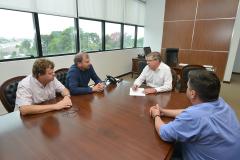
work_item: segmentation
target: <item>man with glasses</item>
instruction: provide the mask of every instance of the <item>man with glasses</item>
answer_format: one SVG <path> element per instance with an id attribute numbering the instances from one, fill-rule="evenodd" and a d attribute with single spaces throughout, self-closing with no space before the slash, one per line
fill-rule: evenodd
<path id="1" fill-rule="evenodd" d="M 159 52 L 151 52 L 151 53 L 147 55 L 146 59 L 147 63 L 147 65 L 143 70 L 140 76 L 136 79 L 132 88 L 133 90 L 137 90 L 139 86 L 141 86 L 144 81 L 146 82 L 146 84 L 148 87 L 144 89 L 145 94 L 149 94 L 161 92 L 164 92 L 172 90 L 172 76 L 170 67 L 161 61 L 161 57 Z"/>

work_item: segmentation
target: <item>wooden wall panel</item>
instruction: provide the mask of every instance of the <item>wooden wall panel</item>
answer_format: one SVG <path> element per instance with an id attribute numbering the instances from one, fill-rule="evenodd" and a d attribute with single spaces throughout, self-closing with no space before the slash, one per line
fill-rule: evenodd
<path id="1" fill-rule="evenodd" d="M 183 63 L 188 64 L 189 62 L 190 55 L 191 51 L 187 50 L 180 50 L 178 54 L 178 59 L 179 63 Z"/>
<path id="2" fill-rule="evenodd" d="M 197 19 L 222 18 L 228 18 L 235 17 L 236 15 L 237 10 L 238 6 L 238 0 L 199 0 L 198 5 Z"/>
<path id="3" fill-rule="evenodd" d="M 163 49 L 168 48 L 180 48 L 179 57 L 179 63 L 195 64 L 206 65 L 212 65 L 217 68 L 216 72 L 218 76 L 222 79 L 223 77 L 227 60 L 230 43 L 231 38 L 237 10 L 238 6 L 239 0 L 166 0 L 165 13 L 162 47 Z M 165 53 L 165 49 L 161 51 Z"/>
<path id="4" fill-rule="evenodd" d="M 204 50 L 223 51 L 227 51 L 229 50 L 231 35 L 232 37 L 232 32 L 235 19 L 223 19 L 221 20 L 206 20 L 196 21 L 194 34 L 193 43 L 193 47 L 192 47 L 195 51 L 196 49 L 200 50 Z"/>
<path id="5" fill-rule="evenodd" d="M 181 19 L 184 20 L 193 20 L 195 17 L 197 2 L 197 0 L 166 0 L 165 11 L 165 21 L 172 21 Z"/>
<path id="6" fill-rule="evenodd" d="M 163 39 L 163 43 L 162 47 L 165 48 L 175 48 L 188 49 L 191 47 L 192 35 L 194 22 L 192 21 L 183 21 L 181 22 L 165 22 L 164 25 Z"/>

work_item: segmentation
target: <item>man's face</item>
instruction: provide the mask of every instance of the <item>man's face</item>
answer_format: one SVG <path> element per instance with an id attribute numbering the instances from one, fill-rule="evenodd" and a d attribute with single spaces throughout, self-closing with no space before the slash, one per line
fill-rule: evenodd
<path id="1" fill-rule="evenodd" d="M 55 76 L 55 74 L 54 69 L 48 68 L 47 67 L 46 72 L 44 75 L 40 75 L 39 78 L 40 78 L 46 82 L 48 83 L 49 82 L 53 81 Z"/>
<path id="2" fill-rule="evenodd" d="M 187 86 L 186 95 L 189 100 L 193 103 L 196 98 L 197 94 L 196 96 L 196 91 L 191 88 L 189 84 L 189 82 L 188 80 Z"/>
<path id="3" fill-rule="evenodd" d="M 90 64 L 90 60 L 88 56 L 83 56 L 82 62 L 80 63 L 78 63 L 78 67 L 81 69 L 82 69 L 86 70 L 90 68 L 91 62 Z"/>
<path id="4" fill-rule="evenodd" d="M 148 65 L 150 69 L 155 70 L 157 69 L 160 63 L 159 61 L 151 58 L 152 57 L 147 57 L 146 60 Z"/>

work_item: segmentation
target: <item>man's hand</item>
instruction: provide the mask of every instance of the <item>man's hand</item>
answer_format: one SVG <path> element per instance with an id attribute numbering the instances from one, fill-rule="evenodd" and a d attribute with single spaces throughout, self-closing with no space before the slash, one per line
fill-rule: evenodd
<path id="1" fill-rule="evenodd" d="M 102 92 L 104 89 L 105 85 L 103 83 L 99 83 L 93 87 L 92 90 L 94 92 Z"/>
<path id="2" fill-rule="evenodd" d="M 56 110 L 59 110 L 65 108 L 69 108 L 73 105 L 72 104 L 71 100 L 69 96 L 66 96 L 62 99 L 64 100 L 59 101 L 61 102 L 56 103 Z"/>
<path id="3" fill-rule="evenodd" d="M 137 85 L 133 85 L 132 88 L 133 91 L 136 91 L 137 90 L 139 86 Z"/>
<path id="4" fill-rule="evenodd" d="M 148 88 L 144 89 L 144 91 L 145 94 L 150 94 L 157 93 L 157 90 L 153 88 Z"/>
<path id="5" fill-rule="evenodd" d="M 160 113 L 161 114 L 159 105 L 157 104 L 156 106 L 152 106 L 150 109 L 150 116 L 153 117 L 157 116 L 158 114 L 160 117 Z"/>

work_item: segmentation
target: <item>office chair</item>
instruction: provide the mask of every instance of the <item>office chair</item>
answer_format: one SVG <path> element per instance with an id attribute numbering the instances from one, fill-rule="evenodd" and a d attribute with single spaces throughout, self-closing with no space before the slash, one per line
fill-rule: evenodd
<path id="1" fill-rule="evenodd" d="M 138 63 L 138 75 L 140 75 L 147 64 L 146 60 L 139 60 Z"/>
<path id="2" fill-rule="evenodd" d="M 0 88 L 0 98 L 3 105 L 7 111 L 8 113 L 13 112 L 15 107 L 16 93 L 18 85 L 18 84 L 22 79 L 26 77 L 27 76 L 17 76 L 19 77 L 15 77 L 8 80 L 3 83 Z"/>
<path id="3" fill-rule="evenodd" d="M 172 79 L 172 91 L 175 91 L 175 89 L 177 85 L 178 81 L 178 77 L 176 71 L 173 69 L 171 69 Z"/>
<path id="4" fill-rule="evenodd" d="M 150 53 L 151 53 L 151 48 L 149 47 L 145 47 L 143 48 L 144 52 L 145 57 L 146 56 Z"/>
<path id="5" fill-rule="evenodd" d="M 182 68 L 181 80 L 180 84 L 181 82 L 181 85 L 179 89 L 180 92 L 185 92 L 187 88 L 188 76 L 189 72 L 193 70 L 206 70 L 206 68 L 201 65 L 187 65 Z"/>
<path id="6" fill-rule="evenodd" d="M 66 82 L 66 79 L 67 73 L 69 69 L 67 68 L 63 68 L 56 70 L 55 73 L 56 78 L 65 86 Z"/>
<path id="7" fill-rule="evenodd" d="M 176 67 L 178 64 L 178 55 L 179 49 L 177 48 L 168 48 L 166 49 L 165 58 L 165 62 L 168 66 L 172 67 Z"/>

